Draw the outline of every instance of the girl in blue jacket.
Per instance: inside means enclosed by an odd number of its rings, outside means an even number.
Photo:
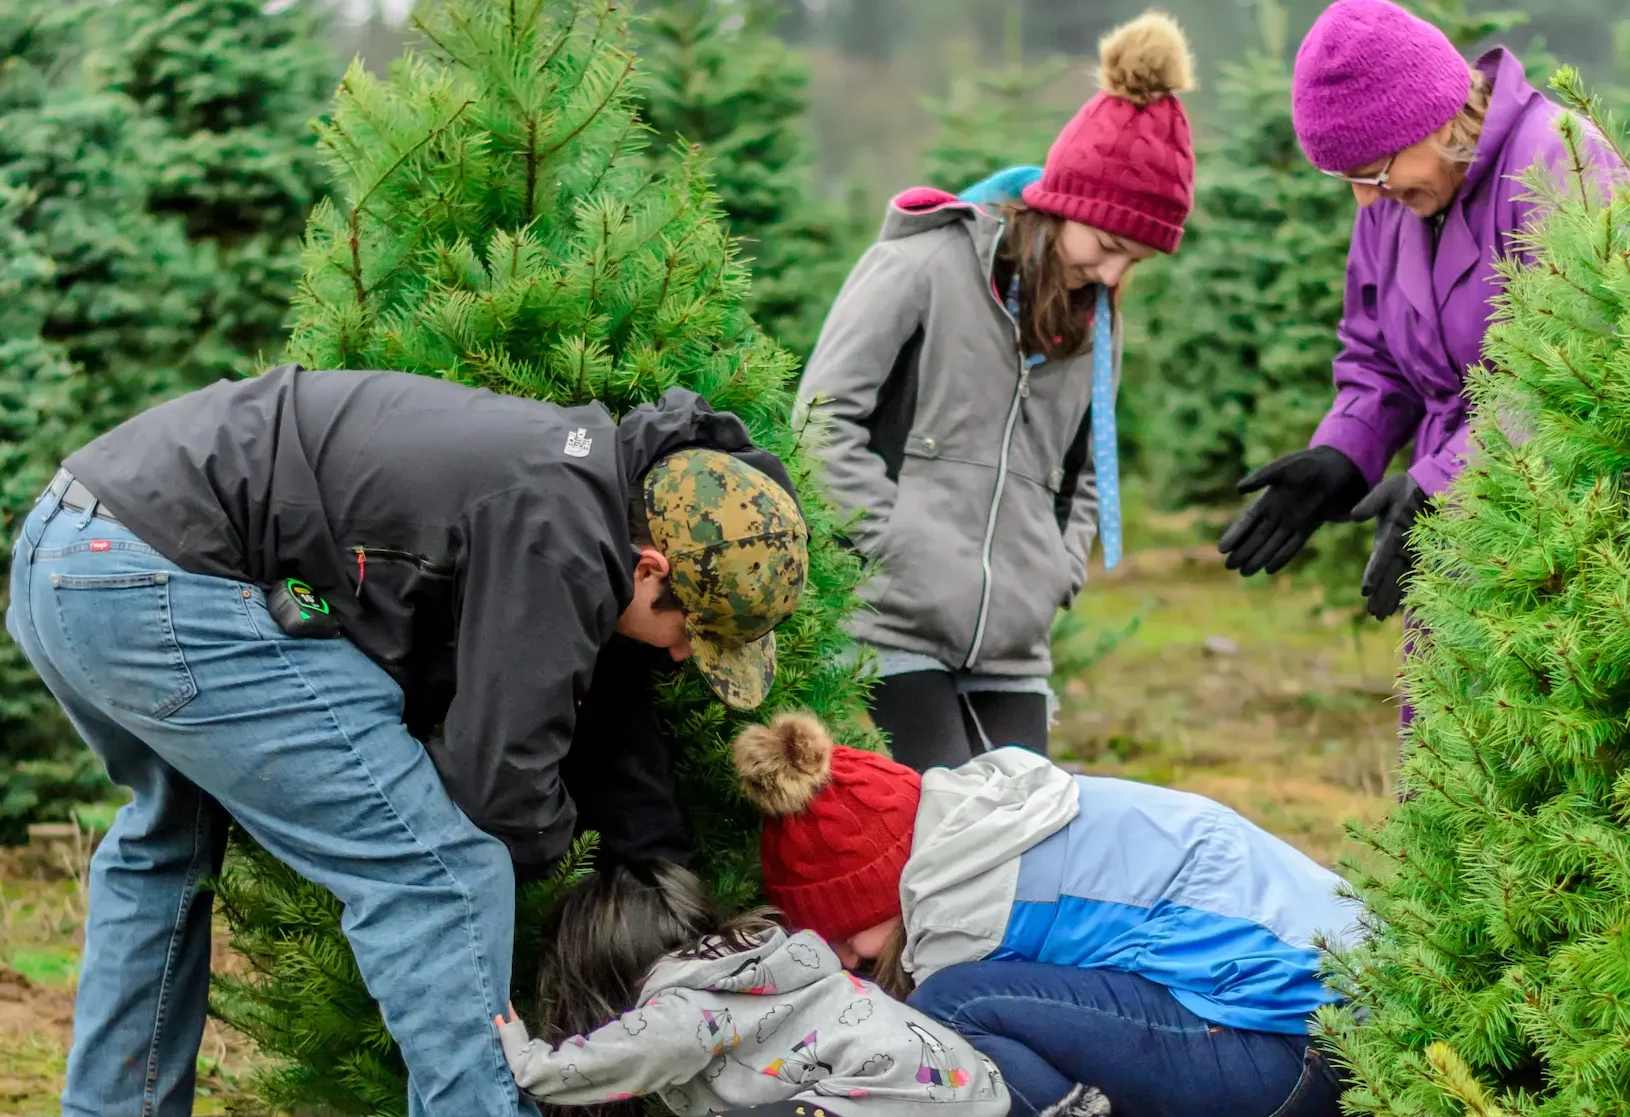
[[[761,849],[766,894],[794,929],[812,928],[828,940],[848,968],[872,962],[879,983],[962,1033],[998,1065],[1013,1097],[1013,1114],[1030,1117],[1058,1103],[1077,1082],[1100,1088],[1116,1112],[1148,1117],[1335,1117],[1340,1085],[1307,1035],[1310,1014],[1337,996],[1320,981],[1318,942],[1349,943],[1358,933],[1359,905],[1342,894],[1338,877],[1228,808],[1199,796],[1125,780],[1073,776],[1021,747],[998,748],[957,767],[919,774],[878,754],[836,746],[818,720],[786,714],[769,726],[751,727],[734,744],[743,791],[765,812]]]

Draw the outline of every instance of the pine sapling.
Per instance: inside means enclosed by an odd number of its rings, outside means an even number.
[[[309,222],[290,356],[308,367],[402,369],[530,398],[577,405],[598,399],[617,415],[680,384],[742,417],[759,444],[781,456],[796,484],[811,531],[809,576],[801,607],[777,632],[779,673],[765,710],[751,716],[727,711],[695,673],[680,673],[659,688],[659,705],[679,744],[681,794],[705,869],[723,903],[739,908],[757,896],[756,816],[736,790],[726,745],[747,718],[794,705],[818,712],[851,744],[877,743],[860,718],[865,696],[841,626],[855,603],[858,562],[833,541],[835,525],[791,412],[793,359],[761,333],[748,313],[749,280],[721,223],[718,201],[695,155],[651,171],[646,130],[636,116],[638,76],[623,15],[613,0],[446,0],[415,17],[427,47],[396,62],[382,80],[356,64],[346,73],[319,141],[336,185]],[[406,1110],[401,1061],[356,973],[332,900],[240,838],[219,891],[235,942],[252,963],[247,976],[217,984],[216,1013],[253,1037],[275,1062],[257,1081],[262,1098],[285,1109],[319,1105],[339,1113],[400,1114]],[[522,893],[515,976],[516,1003],[525,1010],[534,965],[527,929],[564,879],[581,869],[585,846],[553,882]]]

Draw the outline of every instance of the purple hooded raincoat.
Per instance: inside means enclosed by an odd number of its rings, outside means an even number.
[[[1480,362],[1483,340],[1501,284],[1494,263],[1517,250],[1515,238],[1534,213],[1520,176],[1537,161],[1561,173],[1567,154],[1557,128],[1560,109],[1529,84],[1519,59],[1502,47],[1483,55],[1475,64],[1494,84],[1478,149],[1461,190],[1445,214],[1436,247],[1430,224],[1400,205],[1382,201],[1358,211],[1349,255],[1340,353],[1334,361],[1335,401],[1310,443],[1334,447],[1358,464],[1370,486],[1379,482],[1391,458],[1412,437],[1415,441],[1411,475],[1428,495],[1438,495],[1463,466],[1467,452],[1467,402],[1462,394],[1466,367]]]

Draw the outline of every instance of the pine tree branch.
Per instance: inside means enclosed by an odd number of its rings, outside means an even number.
[[[608,175],[614,170],[622,166],[616,154],[612,154],[603,164],[596,176],[588,185],[585,191],[586,196],[594,196],[599,193]],[[618,138],[614,152],[621,152],[629,136],[640,130],[640,125],[636,117],[630,116]],[[630,200],[631,205],[636,205],[651,187],[652,179],[648,179],[638,189]]]
[[[525,198],[522,215],[523,225],[529,225],[535,216],[535,199],[539,158],[536,144],[537,136],[537,119],[529,115],[527,119],[527,133],[526,148],[523,156],[525,163]]]
[[[359,306],[364,305],[367,297],[367,290],[363,282],[360,254],[360,215],[377,190],[415,153],[439,137],[474,103],[474,99],[467,99],[449,116],[447,120],[399,155],[385,171],[379,176],[350,210],[347,217],[348,243],[352,266],[349,273],[352,279],[356,300]]]
[[[547,70],[554,62],[566,45],[573,37],[582,9],[581,3],[574,3],[568,20],[557,36],[553,44],[546,52],[536,68],[536,72],[541,73]]]
[[[609,22],[613,19],[613,14],[616,6],[613,0],[601,0],[599,7],[594,30],[591,35],[588,46],[587,53],[591,56],[601,48],[603,35]],[[630,53],[630,63],[634,58]]]
[[[444,55],[447,60],[462,65],[470,65],[467,61],[459,57],[447,44],[443,42],[431,28],[420,13],[416,12],[411,17],[410,21],[415,29]],[[449,18],[457,19],[456,15]]]
[[[637,62],[633,55],[627,55],[626,63],[622,72],[605,97],[585,119],[558,143],[544,153],[543,158],[549,159],[584,132],[599,116],[608,107],[617,100],[623,87],[632,73]]]

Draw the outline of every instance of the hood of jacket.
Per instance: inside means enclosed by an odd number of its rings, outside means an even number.
[[[898,194],[889,202],[878,238],[879,244],[911,238],[937,229],[960,224],[965,227],[989,282],[995,254],[1004,226],[1003,221],[977,205],[944,191],[929,187],[916,187]]]
[[[954,769],[934,768],[923,775],[911,855],[903,871],[900,885],[906,944],[901,963],[919,984],[941,968],[986,957],[1002,943],[1016,892],[1022,853],[1066,826],[1079,814],[1079,795],[1073,777],[1040,755],[1019,747],[998,748]]]
[[[787,993],[806,988],[842,970],[841,964],[828,944],[812,930],[793,934],[778,927],[764,934],[757,944],[747,950],[714,957],[665,957],[653,968],[641,990],[640,1001],[645,1002],[667,989],[685,989],[727,993],[759,994],[768,992]]]
[[[966,188],[958,195],[959,200],[985,207],[1022,201],[1022,193],[1026,187],[1040,179],[1044,172],[1044,167],[1032,165],[1018,165],[1001,170]]]

